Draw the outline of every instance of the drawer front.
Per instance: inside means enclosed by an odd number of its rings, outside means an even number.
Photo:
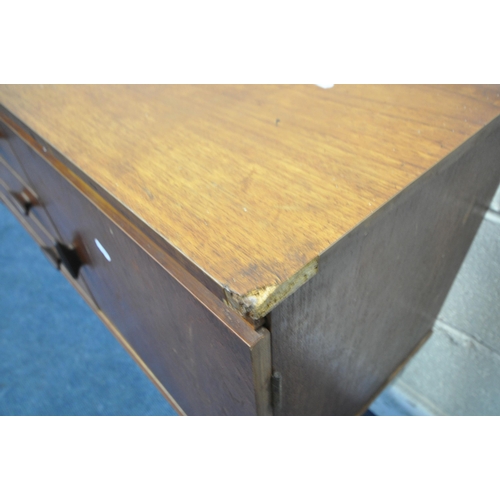
[[[36,242],[39,246],[48,248],[53,246],[55,242],[51,236],[44,230],[44,228],[31,218],[27,216],[19,210],[19,207],[14,199],[13,200],[12,194],[5,186],[0,177],[0,199],[14,215]]]
[[[62,243],[77,250],[84,262],[80,272],[89,288],[98,307],[182,409],[188,415],[244,415],[269,414],[270,347],[269,332],[258,333],[204,289],[193,292],[192,277],[186,276],[188,283],[178,280],[183,270],[166,266],[154,259],[135,241],[72,184],[33,150],[25,146],[23,166],[57,229]]]
[[[49,233],[53,239],[57,240],[60,236],[57,231],[46,209],[46,199],[40,196],[24,165],[30,163],[31,153],[23,141],[9,130],[8,134],[3,135],[8,137],[6,144],[6,149],[12,153],[7,159],[0,157],[0,170],[4,171],[4,176],[6,169],[10,170],[10,174],[15,174],[15,181],[12,175],[10,177],[10,183],[9,190],[13,193],[20,193],[24,190],[31,192],[37,202],[30,208],[29,213],[30,217],[41,225],[45,231]],[[6,128],[0,121],[0,126],[5,130]]]
[[[22,192],[26,184],[19,176],[9,165],[3,158],[4,157],[0,156],[0,180],[6,189],[12,192]]]
[[[38,244],[43,247],[52,247],[55,243],[55,238],[47,230],[35,213],[34,207],[39,203],[37,196],[27,185],[25,181],[0,157],[0,193],[4,202],[28,231]]]
[[[37,196],[16,173],[0,159],[0,198],[41,248],[44,254],[56,269],[61,269],[65,275],[90,304],[95,305],[92,296],[82,278],[73,278],[61,265],[60,255],[57,251],[57,240],[46,228],[35,212],[34,208],[38,202]]]
[[[36,194],[18,174],[0,157],[0,185],[3,189],[13,209],[23,216],[29,216],[30,221],[39,226],[42,231],[47,232],[39,219],[38,215],[42,209]]]
[[[2,160],[7,164],[23,179],[27,182],[27,177],[20,164],[11,146],[11,140],[16,137],[14,133],[6,126],[0,122],[0,160]]]

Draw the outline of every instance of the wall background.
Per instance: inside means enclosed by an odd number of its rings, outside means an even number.
[[[499,186],[463,264],[436,321],[431,337],[395,380],[371,405],[371,411],[379,415],[500,415],[500,190]]]

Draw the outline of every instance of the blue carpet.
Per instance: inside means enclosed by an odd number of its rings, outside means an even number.
[[[52,268],[36,244],[2,203],[0,203],[0,415],[175,415],[175,412],[141,370],[63,276]]]

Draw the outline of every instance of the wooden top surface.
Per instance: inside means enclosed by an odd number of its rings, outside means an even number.
[[[314,260],[326,249],[500,114],[500,86],[335,86],[329,90],[314,86],[0,86],[1,104],[218,283],[258,318],[270,309],[269,296],[286,295],[314,273]]]

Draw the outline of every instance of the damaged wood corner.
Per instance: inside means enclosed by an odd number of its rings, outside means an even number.
[[[226,287],[225,292],[226,302],[242,316],[257,320],[267,315],[273,308],[287,297],[293,293],[301,286],[312,278],[318,271],[318,258],[317,256],[288,280],[280,284],[261,287],[242,295],[235,292]]]

